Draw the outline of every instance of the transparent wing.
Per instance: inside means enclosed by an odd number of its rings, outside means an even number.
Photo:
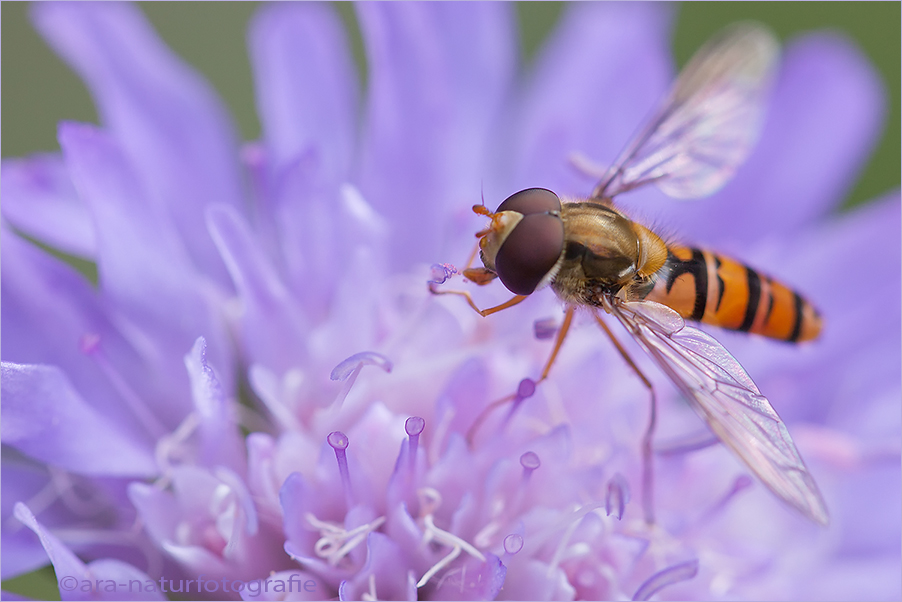
[[[741,366],[720,343],[700,330],[687,325],[674,310],[654,302],[608,303],[607,308],[618,318],[683,394],[716,435],[739,456],[772,492],[816,522],[827,525],[829,519],[825,504],[814,480],[808,471],[785,426],[771,405]]]
[[[653,181],[668,195],[677,198],[696,198],[713,193],[725,183],[744,160],[757,139],[779,54],[779,43],[771,32],[759,24],[741,23],[725,30],[700,49],[680,74],[664,103],[651,121],[618,158],[593,191],[592,198],[608,198]]]

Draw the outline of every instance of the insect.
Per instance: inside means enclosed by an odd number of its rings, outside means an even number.
[[[499,306],[480,311],[466,291],[441,290],[430,284],[433,293],[462,295],[483,317],[517,304],[541,287],[550,286],[566,306],[565,318],[539,383],[548,375],[577,307],[588,308],[651,393],[650,421],[643,442],[643,505],[647,522],[654,522],[652,500],[652,438],[656,417],[655,390],[605,324],[598,310],[615,317],[681,392],[710,428],[773,493],[816,523],[828,524],[826,505],[781,419],[738,362],[712,336],[684,323],[686,319],[790,342],[816,339],[822,327],[821,317],[811,304],[792,289],[732,259],[710,251],[667,243],[651,230],[625,216],[613,205],[614,196],[653,183],[669,196],[686,199],[708,196],[727,182],[757,140],[772,79],[778,62],[779,46],[772,34],[760,25],[747,23],[730,27],[700,49],[678,77],[658,111],[603,176],[587,200],[563,201],[552,191],[541,188],[524,189],[507,198],[493,213],[480,204],[473,211],[491,219],[489,226],[477,234],[479,255],[484,267],[464,269],[463,275],[481,286],[497,278],[516,296]]]

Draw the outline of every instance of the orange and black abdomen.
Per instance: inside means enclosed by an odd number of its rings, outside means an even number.
[[[781,340],[795,342],[810,340],[818,336],[822,327],[822,319],[813,306],[796,292],[782,284],[734,260],[712,252],[693,248],[668,245],[668,258],[664,266],[657,274],[655,285],[645,298],[671,307],[685,318],[729,329],[754,333]]]

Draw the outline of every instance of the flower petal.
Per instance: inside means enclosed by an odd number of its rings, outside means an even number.
[[[96,251],[96,234],[90,213],[78,195],[59,155],[45,154],[23,159],[3,160],[0,187],[3,200],[2,216],[19,230],[59,250],[85,258],[94,258]]]
[[[57,368],[49,366],[22,365],[3,362],[2,367],[2,438],[5,444],[11,445],[28,455],[52,465],[83,474],[149,476],[157,473],[152,448],[146,440],[142,443],[129,436],[123,436],[119,427],[86,403],[74,389],[66,375]]]
[[[249,48],[254,70],[258,107],[264,136],[274,172],[307,150],[314,149],[327,181],[337,184],[346,179],[353,155],[356,131],[357,97],[357,74],[349,50],[349,44],[340,20],[330,6],[308,3],[285,3],[263,6],[252,22],[249,34]]]
[[[201,439],[200,461],[206,467],[223,466],[244,474],[245,470],[245,462],[244,451],[235,420],[230,411],[230,404],[213,370],[208,364],[206,358],[206,342],[201,336],[184,359],[191,383],[195,407],[200,417],[199,431]]]
[[[241,206],[241,188],[238,173],[236,137],[226,110],[210,85],[169,51],[152,30],[137,7],[118,3],[76,4],[59,3],[35,5],[33,15],[36,27],[56,50],[81,76],[91,90],[103,122],[113,132],[154,204],[168,213],[185,240],[194,261],[219,282],[226,282],[222,264],[206,231],[203,213],[205,205],[212,199],[237,208]]]
[[[504,3],[362,3],[356,7],[370,62],[368,71],[370,84],[361,151],[360,189],[368,200],[392,225],[391,255],[399,268],[417,261],[434,261],[439,248],[444,208],[456,206],[448,201],[474,197],[484,173],[486,141],[512,83],[515,52],[511,6]]]
[[[307,354],[305,346],[307,327],[305,317],[301,315],[283,283],[260,248],[250,227],[237,211],[227,206],[215,204],[208,209],[208,226],[244,304],[241,326],[246,361],[251,364],[259,363],[280,375],[293,367],[303,364]]]
[[[506,568],[497,556],[487,553],[485,562],[471,557],[465,561],[460,571],[449,572],[443,579],[432,595],[433,600],[494,600],[504,585],[506,573]]]
[[[2,513],[0,517],[3,527],[0,531],[0,547],[3,551],[2,578],[7,579],[41,568],[47,564],[47,555],[40,543],[28,530],[15,526],[14,507],[21,500],[30,500],[51,483],[46,467],[36,468],[33,463],[14,458],[8,449],[4,449],[1,477],[2,481]],[[43,510],[42,515],[46,524],[48,513],[54,513],[53,519],[58,519],[57,506]]]
[[[99,299],[87,281],[70,267],[5,229],[0,237],[3,280],[2,293],[2,346],[4,360],[18,363],[51,364],[62,369],[88,403],[126,432],[142,437],[146,429],[125,406],[120,395],[111,384],[109,376],[94,356],[82,351],[85,337],[98,338],[109,367],[122,374],[131,383],[146,383],[147,377],[140,356],[113,326],[108,305]],[[151,381],[149,391],[155,389]]]
[[[224,327],[211,300],[197,284],[199,278],[171,221],[148,202],[119,146],[111,137],[91,126],[66,123],[60,127],[60,139],[66,161],[82,197],[91,208],[98,232],[98,268],[102,290],[113,298],[124,314],[133,320],[156,345],[155,352],[173,383],[183,391],[185,380],[180,358],[200,333],[212,341],[211,352],[215,366],[230,370],[232,363],[226,354]],[[180,320],[171,320],[173,314],[179,315]],[[227,372],[225,382],[232,382]]]
[[[61,586],[60,591],[62,600],[167,600],[157,589],[142,589],[135,591],[124,585],[134,581],[140,582],[142,586],[154,583],[148,575],[129,564],[116,559],[100,559],[85,565],[72,553],[70,549],[40,524],[26,505],[18,503],[15,509],[15,516],[38,536],[53,565],[56,577]]]
[[[411,600],[408,596],[408,575],[405,551],[395,542],[384,534],[374,532],[367,536],[365,565],[345,586],[342,592],[345,600],[362,600],[375,592],[376,599],[389,600]]]

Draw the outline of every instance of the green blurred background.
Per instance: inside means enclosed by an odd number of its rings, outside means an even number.
[[[900,2],[687,2],[678,7],[673,50],[680,66],[713,33],[733,20],[754,19],[770,25],[784,40],[804,31],[827,28],[842,32],[856,41],[882,75],[886,87],[888,112],[882,140],[846,203],[856,204],[900,186]],[[0,124],[0,152],[4,158],[57,149],[56,124],[61,120],[98,121],[90,97],[78,78],[51,52],[30,26],[27,3],[3,2],[0,8],[0,50],[2,54],[2,112]],[[259,125],[255,112],[251,71],[245,48],[245,33],[248,21],[258,7],[251,2],[142,3],[141,7],[170,46],[209,79],[229,105],[245,140],[259,136]],[[560,3],[533,2],[517,4],[524,54],[530,59],[554,26],[564,6]],[[33,575],[3,582],[3,588],[41,599],[59,599],[52,571],[47,569]],[[351,4],[338,2],[337,7],[352,34],[355,55],[363,72],[363,50]]]
[[[825,28],[836,29],[855,39],[882,75],[888,94],[888,112],[883,139],[848,200],[856,204],[900,185],[900,2],[687,2],[679,7],[673,47],[679,64],[683,64],[697,47],[723,25],[739,19],[757,19],[771,26],[784,40],[800,32]],[[0,147],[3,158],[57,149],[56,125],[61,119],[98,121],[89,96],[81,82],[48,48],[29,25],[27,3],[2,2],[2,121]],[[245,48],[246,25],[257,7],[255,2],[161,2],[140,4],[162,36],[177,53],[207,76],[229,105],[245,139],[255,139],[260,132],[255,112],[251,71]],[[560,15],[565,4],[549,2],[517,3],[525,55],[531,58]],[[363,54],[351,3],[336,3],[341,14],[354,36],[354,52],[362,67]]]

